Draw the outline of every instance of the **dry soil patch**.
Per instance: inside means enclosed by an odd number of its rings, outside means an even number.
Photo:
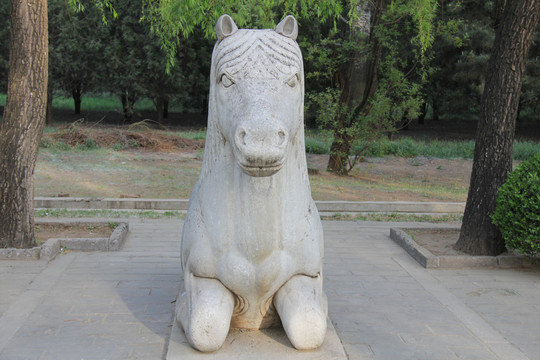
[[[51,238],[103,238],[108,237],[112,234],[113,228],[106,224],[36,224],[35,228],[37,239],[42,243]]]
[[[466,253],[452,249],[459,237],[460,229],[407,229],[406,231],[413,239],[419,245],[430,251],[433,255],[440,256],[468,255]]]

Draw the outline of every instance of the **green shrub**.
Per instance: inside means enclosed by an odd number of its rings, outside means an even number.
[[[74,147],[78,150],[84,151],[91,150],[95,150],[99,148],[99,146],[95,141],[94,139],[90,138],[86,138],[84,142],[77,145]]]
[[[58,150],[64,151],[68,151],[71,150],[71,146],[64,141],[62,140],[60,140],[56,142],[53,147]]]
[[[117,142],[113,144],[110,147],[112,150],[117,151],[125,150],[127,147],[126,143],[124,142]]]
[[[46,137],[42,137],[40,141],[40,147],[45,148],[50,148],[54,146],[54,143],[50,138]]]
[[[540,142],[534,142],[526,141],[520,142],[516,141],[515,143],[514,141],[513,156],[514,160],[526,160],[531,158],[538,152],[540,152]]]
[[[507,247],[521,253],[532,256],[540,252],[540,151],[535,156],[519,165],[514,171],[510,173],[506,182],[499,188],[497,198],[496,209],[492,217],[493,223],[498,226],[503,236]]]
[[[316,154],[328,154],[330,149],[328,145],[323,141],[318,140],[309,138],[305,138],[305,145],[306,151],[307,153]]]
[[[127,147],[133,149],[138,148],[139,146],[139,142],[138,144],[137,140],[133,139],[128,139],[127,142]]]

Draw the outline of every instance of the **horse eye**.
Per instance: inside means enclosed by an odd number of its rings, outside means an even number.
[[[290,78],[286,81],[286,84],[292,88],[294,88],[297,84],[299,80],[298,75],[296,74]]]
[[[221,82],[223,85],[223,86],[227,88],[233,85],[234,83],[232,79],[230,79],[230,77],[225,74],[224,73],[221,77]]]

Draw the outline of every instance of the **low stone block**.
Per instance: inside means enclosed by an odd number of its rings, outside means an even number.
[[[119,223],[110,236],[108,240],[108,251],[116,251],[120,250],[124,243],[128,233],[129,229],[128,223]]]
[[[30,249],[18,249],[12,248],[4,249],[0,249],[0,260],[35,260],[39,258],[39,253],[40,249],[39,247],[35,247]]]
[[[192,348],[186,338],[183,331],[175,320],[172,327],[166,360],[187,360],[202,359],[209,360],[213,359],[228,360],[273,360],[278,359],[301,360],[347,360],[343,346],[331,322],[327,320],[327,332],[322,346],[314,350],[302,351],[296,350],[291,344],[282,328],[277,328],[249,331],[234,329],[230,330],[224,343],[220,350],[212,353],[202,353]]]
[[[488,256],[439,256],[439,266],[442,268],[473,268],[480,267],[484,268],[489,267],[496,267],[498,266],[496,257]]]
[[[421,265],[425,268],[437,268],[440,266],[438,257],[434,256],[431,252],[424,248],[420,246],[406,233],[403,230],[391,228],[390,231],[390,237],[404,249],[411,256]]]
[[[62,239],[53,238],[48,240],[41,246],[40,254],[39,255],[39,259],[48,262],[52,261],[58,254],[59,254],[61,245],[60,244],[60,240]]]

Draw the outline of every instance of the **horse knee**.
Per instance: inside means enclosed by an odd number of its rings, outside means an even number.
[[[315,278],[301,275],[297,275],[292,278],[278,291],[274,297],[274,303],[279,315],[286,333],[293,346],[297,349],[302,350],[318,348],[323,342],[326,334],[327,320],[327,304],[326,297],[322,289],[322,280],[319,276]]]
[[[178,300],[182,302],[178,304],[177,313],[177,319],[183,328],[188,341],[193,347],[202,352],[209,352],[214,351],[220,348],[225,340],[229,330],[232,314],[234,307],[234,298],[231,292],[226,288],[217,280],[213,279],[199,278],[189,275],[191,278],[188,285],[186,282],[186,292]]]

